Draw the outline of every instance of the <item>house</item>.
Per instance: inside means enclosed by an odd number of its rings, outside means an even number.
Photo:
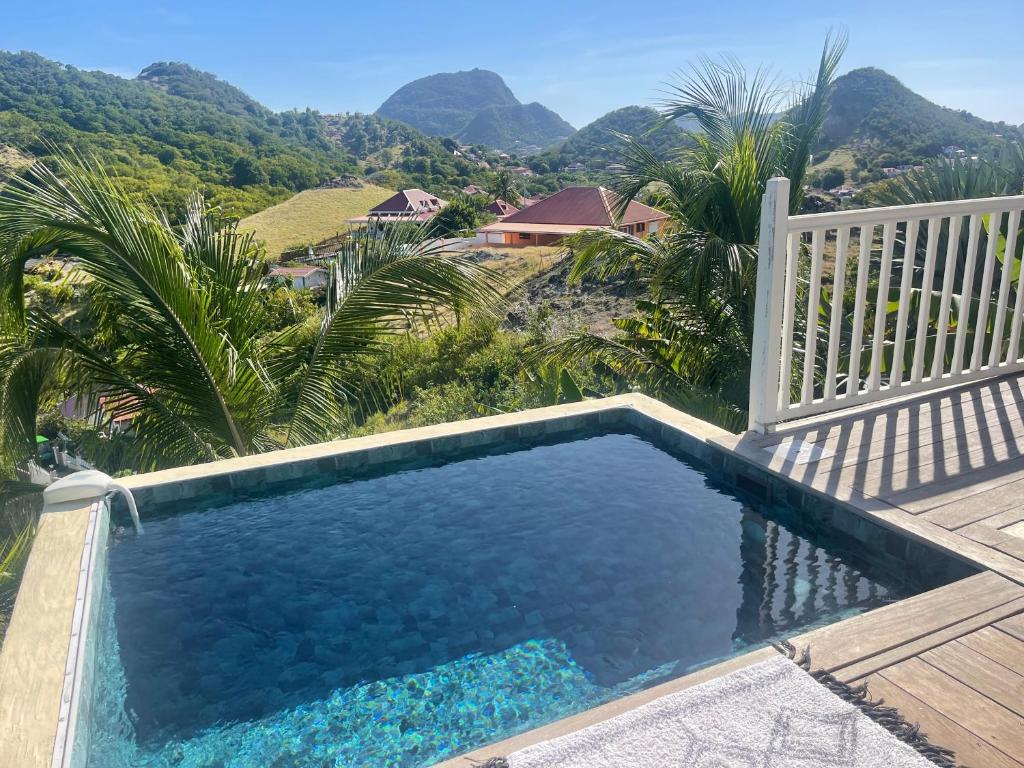
[[[328,274],[326,270],[320,267],[311,266],[299,267],[285,267],[279,266],[272,269],[268,275],[269,278],[278,278],[290,281],[291,287],[298,290],[315,288],[322,286],[327,282]]]
[[[500,218],[506,217],[514,213],[517,213],[520,209],[501,199],[497,199],[487,206],[486,211]]]
[[[582,163],[578,162],[569,163],[565,168],[566,171],[572,173],[578,172],[582,172],[586,170],[586,166]]]
[[[536,175],[533,170],[525,166],[520,166],[514,167],[508,169],[510,173],[521,176],[526,177],[531,177]]]
[[[470,195],[482,194],[486,194],[486,190],[474,184],[470,184],[462,189],[463,194]]]
[[[364,224],[391,219],[397,220],[428,221],[447,204],[447,201],[420,189],[413,188],[401,191],[374,207],[364,216],[352,218],[349,222],[355,224]]]
[[[668,215],[651,207],[631,200],[621,221],[615,221],[615,209],[621,198],[613,192],[603,187],[573,186],[563,190],[479,230],[487,243],[519,246],[556,244],[564,237],[586,229],[615,229],[638,236],[644,236],[656,232],[669,219]]]

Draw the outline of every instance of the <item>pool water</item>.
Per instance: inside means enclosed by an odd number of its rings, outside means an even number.
[[[310,766],[420,766],[571,714],[816,624],[833,621],[918,590],[870,561],[849,542],[802,533],[782,510],[752,505],[696,468],[632,434],[606,434],[228,504],[195,505],[146,521],[144,536],[120,532],[111,540],[97,653],[97,692],[89,729],[89,766],[236,766],[240,768]]]

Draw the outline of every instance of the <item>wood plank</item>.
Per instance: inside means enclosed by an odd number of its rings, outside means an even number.
[[[826,474],[840,482],[864,488],[867,479],[903,479],[903,486],[881,484],[877,487],[886,490],[898,490],[910,486],[920,475],[936,465],[940,465],[942,477],[960,471],[970,471],[977,465],[1024,455],[1024,413],[1012,416],[1004,411],[989,411],[980,418],[952,412],[934,412],[929,421],[904,434],[891,434],[883,431],[869,443],[850,445],[848,435],[841,431],[819,445],[824,451],[835,451],[833,455],[813,463],[798,465],[788,462],[773,461],[772,466],[792,477],[811,477]],[[898,477],[896,473],[904,473],[906,477]],[[972,462],[964,467],[964,460]]]
[[[934,648],[922,654],[920,658],[980,693],[1005,707],[1019,716],[1024,717],[1024,677],[966,646],[958,642],[952,642]]]
[[[983,491],[974,495],[936,508],[920,514],[920,516],[949,530],[956,530],[964,526],[987,519],[1024,503],[1024,480],[1018,480],[1000,488]]]
[[[1019,424],[1020,434],[1015,433],[1006,440],[999,433],[993,434],[987,431],[976,432],[942,442],[909,446],[904,450],[881,457],[868,460],[855,465],[841,467],[839,481],[870,494],[881,497],[952,479],[970,479],[975,472],[992,467],[1000,467],[1024,456],[1024,419]]]
[[[990,768],[1024,768],[1023,764],[1008,756],[922,701],[880,675],[875,674],[866,679],[870,696],[874,699],[882,699],[885,704],[896,708],[906,720],[919,725],[921,730],[931,743],[954,750],[957,762],[966,765]]]
[[[991,626],[987,626],[959,638],[958,641],[1009,669],[1018,671],[1024,669],[1024,641],[1016,638]]]
[[[1024,641],[1024,614],[1019,614],[1010,618],[997,622],[995,626],[999,629],[1009,634],[1019,640]]]
[[[1018,375],[944,392],[929,398],[901,402],[895,405],[785,431],[763,435],[755,434],[748,439],[759,447],[768,447],[795,440],[816,445],[822,448],[866,456],[881,455],[892,442],[913,435],[922,442],[933,442],[951,430],[974,431],[986,424],[996,424],[1024,418],[1024,393]]]
[[[1024,478],[1024,459],[1015,459],[936,482],[899,492],[884,495],[880,498],[913,514],[917,514],[973,495],[985,491],[1001,488]]]
[[[835,624],[804,633],[790,640],[799,648],[810,647],[814,666],[834,671],[903,645],[959,623],[1020,598],[1024,593],[1024,589],[1013,582],[992,572],[986,572]]]
[[[913,658],[878,673],[884,678],[922,701],[1012,758],[1019,761],[1024,760],[1024,719],[919,658]]]
[[[1013,601],[976,615],[966,620],[935,631],[875,655],[837,669],[834,673],[845,682],[854,682],[880,670],[921,654],[931,649],[970,634],[995,622],[1024,610],[1024,596]],[[1024,656],[1020,661],[1024,665]]]
[[[931,417],[936,410],[944,414],[962,412],[963,418],[975,418],[980,414],[993,410],[1006,410],[1016,414],[1024,413],[1024,387],[1021,382],[1022,375],[1018,373],[929,393],[891,403],[879,402],[870,407],[851,413],[844,411],[824,415],[813,421],[792,426],[781,424],[776,432],[762,434],[750,433],[749,440],[761,447],[775,445],[788,439],[798,439],[803,442],[818,443],[837,438],[841,434],[847,434],[845,445],[850,449],[862,445],[864,431],[868,430],[871,442],[927,428],[937,421]]]

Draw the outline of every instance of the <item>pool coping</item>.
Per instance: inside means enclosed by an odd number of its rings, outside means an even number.
[[[173,503],[215,492],[244,491],[324,475],[332,476],[425,456],[447,457],[469,447],[482,448],[510,440],[554,436],[581,428],[626,423],[733,478],[743,478],[764,492],[767,499],[792,492],[799,485],[742,454],[736,435],[641,394],[631,394],[348,439],[136,475],[120,480],[135,496],[144,517],[147,505]],[[78,651],[86,639],[90,580],[82,562],[95,562],[96,537],[110,528],[84,523],[85,531],[73,544],[50,535],[62,526],[40,524],[0,657],[0,754],[25,755],[24,768],[63,768],[74,738],[74,714],[83,671],[84,654]],[[935,540],[925,530],[905,528],[890,516],[874,515],[844,500],[834,499],[801,487],[799,491],[813,498],[820,497],[842,512],[828,523],[894,556],[913,561],[914,547],[940,550],[963,562],[989,569],[973,552],[963,552],[943,539]],[[79,565],[71,607],[65,598],[53,611],[38,597],[52,571],[72,557]],[[39,712],[53,712],[46,726],[18,729],[19,718],[8,716],[18,707],[18,696],[11,692],[33,692]],[[56,653],[52,636],[48,651],[29,665],[10,661],[34,656],[43,632],[57,633],[65,653]],[[90,504],[69,509],[45,507],[42,519],[64,518],[68,512],[81,516],[102,505]],[[59,668],[62,685],[55,691],[52,682]],[[725,663],[732,665],[751,653]],[[43,618],[56,613],[48,624]]]

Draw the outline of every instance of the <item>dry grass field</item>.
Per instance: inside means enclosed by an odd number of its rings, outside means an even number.
[[[395,193],[391,190],[372,185],[365,185],[358,189],[320,189],[303,191],[285,201],[246,218],[240,222],[240,230],[255,232],[256,236],[265,243],[268,256],[273,259],[290,248],[314,244],[347,229],[347,219],[364,214],[371,208]]]

